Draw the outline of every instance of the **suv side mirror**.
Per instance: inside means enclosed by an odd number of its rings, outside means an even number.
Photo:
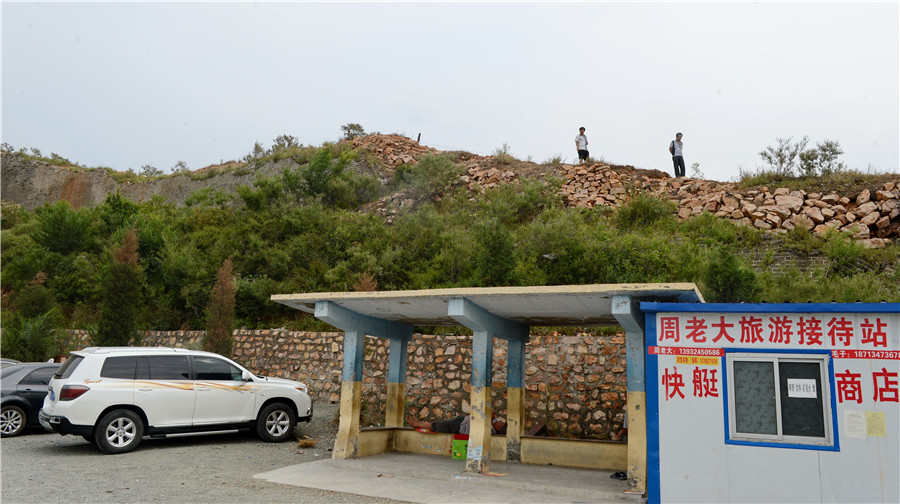
[[[245,370],[242,373],[241,378],[243,382],[252,381],[253,377],[251,373]]]

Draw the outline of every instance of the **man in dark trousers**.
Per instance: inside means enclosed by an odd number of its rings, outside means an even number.
[[[683,135],[679,132],[674,140],[670,142],[669,151],[672,156],[674,168],[675,177],[685,177],[685,165],[683,157],[683,144],[681,140]]]
[[[588,142],[587,138],[585,135],[585,127],[579,127],[579,134],[575,138],[576,147],[578,155],[579,162],[583,163],[587,162],[589,156],[589,152],[587,148]]]

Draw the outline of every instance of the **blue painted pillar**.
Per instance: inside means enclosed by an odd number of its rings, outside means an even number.
[[[405,389],[407,370],[409,338],[394,338],[390,339],[389,356],[385,427],[403,427],[405,404]]]
[[[628,461],[627,468],[628,480],[633,490],[646,492],[647,464],[647,434],[644,329],[644,318],[637,302],[627,295],[613,296],[612,305],[612,314],[626,331],[627,406],[628,450]]]
[[[508,339],[508,368],[507,391],[507,461],[521,461],[521,438],[524,433],[524,421],[525,417],[524,402],[524,367],[526,339]]]
[[[448,304],[448,315],[460,323],[473,330],[472,384],[471,399],[471,417],[466,469],[470,472],[490,472],[492,375],[493,338],[498,337],[512,341],[516,340],[522,342],[522,349],[528,337],[528,327],[524,325],[492,314],[475,304],[464,298],[452,298]],[[522,377],[521,363],[517,354],[518,370],[516,376]],[[511,344],[514,353],[517,346]]]

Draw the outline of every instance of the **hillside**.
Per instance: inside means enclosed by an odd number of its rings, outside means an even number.
[[[567,206],[575,208],[617,207],[639,194],[670,200],[677,205],[676,214],[682,221],[707,211],[720,218],[774,232],[787,232],[799,226],[823,235],[830,229],[840,230],[871,247],[881,247],[900,236],[900,176],[869,177],[841,187],[822,186],[813,191],[763,186],[741,189],[738,184],[687,178],[675,179],[657,170],[641,170],[630,166],[543,164],[517,160],[507,155],[481,156],[463,152],[453,152],[452,159],[466,168],[458,180],[473,192],[484,191],[525,178],[560,178],[564,183],[559,191]],[[285,168],[294,168],[298,164],[290,158],[264,163],[230,163],[210,166],[194,172],[120,183],[107,171],[55,165],[14,154],[2,156],[2,198],[30,209],[59,200],[67,201],[76,208],[101,204],[108,194],[117,191],[133,201],[147,201],[156,196],[181,206],[196,192],[210,189],[233,193],[239,186],[250,186],[260,177],[278,177]],[[365,158],[352,164],[351,170],[377,175],[384,185],[391,180],[396,169],[416,164],[422,156],[442,154],[439,150],[425,146],[403,136],[374,134],[349,141],[353,148],[366,153]],[[407,192],[396,191],[364,206],[361,210],[374,212],[390,221],[404,207],[410,210],[418,201]]]
[[[274,293],[491,286],[658,282],[695,282],[708,301],[751,302],[900,301],[900,249],[897,245],[900,184],[896,177],[849,174],[818,180],[789,179],[780,187],[670,178],[667,174],[628,166],[540,164],[517,160],[507,155],[479,156],[464,152],[440,152],[400,136],[374,135],[314,148],[294,145],[189,173],[145,179],[133,174],[69,166],[17,154],[3,154],[0,278],[4,348],[8,338],[46,339],[54,327],[95,329],[105,316],[116,315],[130,302],[135,328],[154,330],[202,330],[215,277],[227,258],[233,264],[236,327],[327,330],[319,321],[268,300]]]

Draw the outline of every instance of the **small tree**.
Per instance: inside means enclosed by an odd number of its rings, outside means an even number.
[[[183,161],[178,161],[172,168],[172,172],[177,174],[181,174],[190,172],[188,165]]]
[[[845,168],[843,163],[837,160],[844,153],[838,142],[826,139],[822,142],[816,144],[816,148],[807,150],[799,154],[800,162],[800,169],[801,173],[807,176],[825,176],[841,172]]]
[[[100,318],[97,325],[97,330],[92,339],[94,344],[100,346],[127,346],[134,340],[135,345],[140,342],[136,331],[136,317],[141,295],[141,287],[143,279],[143,272],[138,262],[138,249],[139,243],[136,230],[132,228],[127,231],[121,246],[112,250],[112,263],[109,267],[105,283],[102,287],[100,306]]]
[[[290,135],[284,134],[275,138],[271,150],[272,153],[283,151],[299,147],[298,138]]]
[[[164,173],[160,169],[148,164],[141,166],[140,175],[147,177],[156,177],[161,175]]]
[[[360,124],[356,123],[349,123],[340,127],[343,133],[345,140],[352,140],[359,137],[366,135],[364,129]]]
[[[770,169],[774,171],[776,175],[787,177],[792,176],[797,164],[798,157],[805,147],[808,141],[808,137],[803,137],[803,139],[795,144],[792,141],[792,137],[786,138],[776,138],[778,145],[777,147],[769,146],[764,150],[759,153],[760,157],[769,165]]]
[[[203,349],[229,357],[232,355],[233,343],[233,325],[235,305],[236,288],[233,276],[233,263],[229,257],[223,263],[217,274],[216,282],[211,292],[206,314],[206,333],[203,340]]]

